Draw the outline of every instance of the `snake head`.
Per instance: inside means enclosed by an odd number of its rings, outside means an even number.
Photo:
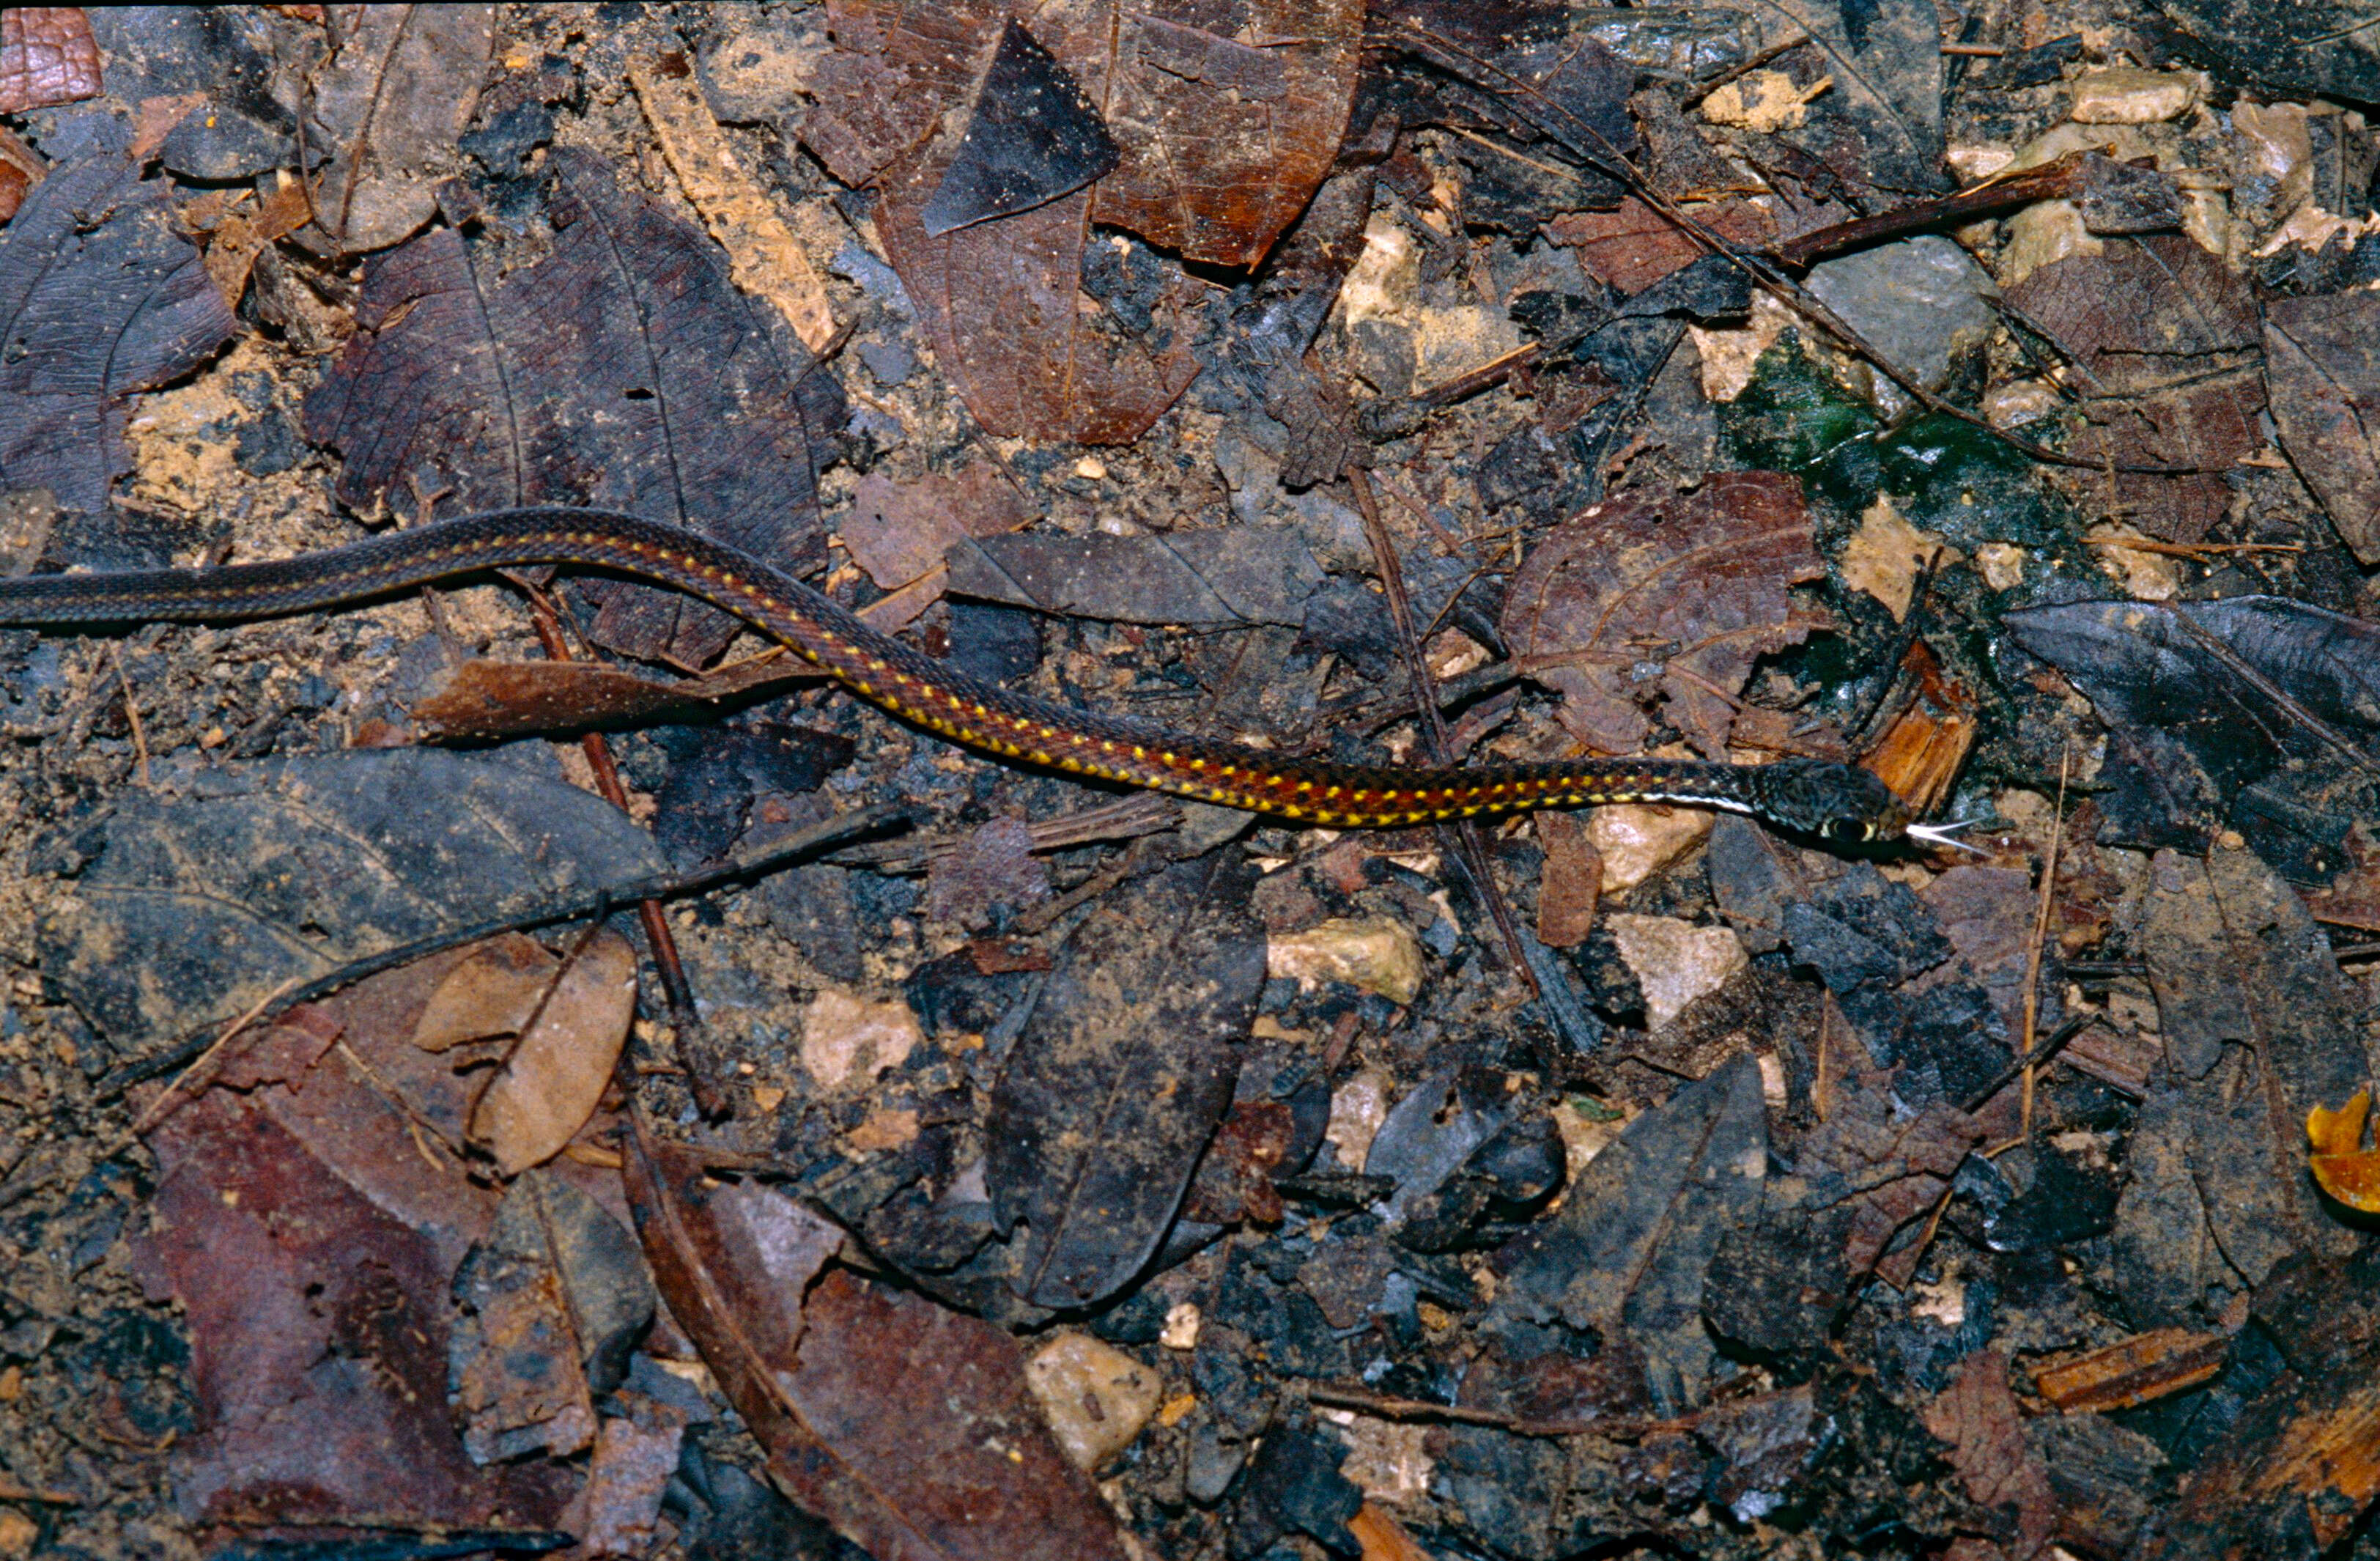
[[[1898,843],[1907,835],[1911,821],[1906,804],[1879,778],[1868,771],[1836,762],[1810,760],[1789,760],[1767,764],[1761,769],[1761,813],[1779,825],[1839,847]]]

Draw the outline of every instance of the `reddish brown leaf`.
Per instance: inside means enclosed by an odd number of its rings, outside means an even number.
[[[943,111],[966,102],[991,59],[1010,9],[995,0],[963,0],[935,7],[887,0],[837,0],[829,12],[839,50],[821,64],[812,86],[818,106],[803,126],[803,138],[846,183],[876,182],[883,192],[876,221],[887,255],[919,306],[939,362],[988,431],[1002,435],[1122,444],[1137,436],[1180,395],[1197,370],[1184,341],[1154,355],[1140,340],[1111,335],[1081,304],[1080,269],[1097,185],[1028,210],[929,238],[922,216],[963,140],[958,132],[935,134]],[[1033,35],[1095,99],[1101,96],[1115,32],[1108,12],[1087,8],[1034,14]]]
[[[1262,260],[1287,225],[1300,213],[1332,164],[1352,101],[1365,8],[1357,0],[1242,0],[1217,7],[1176,2],[1123,10],[1112,90],[1103,107],[1123,160],[1097,188],[1093,221],[1134,231],[1159,247],[1199,261],[1243,268]]]
[[[428,221],[436,210],[436,179],[455,154],[455,143],[473,117],[492,46],[496,7],[491,4],[366,6],[312,85],[311,112],[313,145],[329,148],[329,164],[316,177],[313,208],[324,235],[346,253],[381,249],[402,240]]]
[[[869,473],[856,485],[852,510],[840,521],[840,534],[851,556],[881,588],[895,590],[941,567],[948,546],[965,538],[991,536],[1016,530],[1033,517],[1014,488],[988,462],[977,462],[953,474],[929,473],[915,481],[897,482],[879,473]]]
[[[1182,1218],[1212,1225],[1228,1225],[1248,1220],[1271,1224],[1282,1218],[1283,1205],[1271,1179],[1286,1157],[1295,1128],[1289,1106],[1278,1101],[1237,1103],[1216,1130],[1185,1197]]]
[[[1546,855],[1539,886],[1537,936],[1548,947],[1571,948],[1585,941],[1591,933],[1602,884],[1603,863],[1582,822],[1563,812],[1550,811],[1538,816],[1535,826]]]
[[[1709,252],[1698,239],[1633,195],[1614,211],[1566,213],[1545,226],[1548,237],[1572,250],[1589,274],[1631,296]],[[1766,211],[1734,197],[1722,201],[1682,206],[1683,213],[1740,248],[1761,249],[1776,238],[1775,222]]]
[[[624,1175],[641,1236],[667,1303],[768,1455],[768,1471],[783,1491],[882,1561],[1119,1561],[1126,1555],[1114,1521],[1089,1479],[1066,1459],[1034,1407],[1014,1340],[984,1322],[835,1271],[811,1284],[840,1241],[840,1232],[772,1190],[707,1183],[696,1153],[639,1136],[630,1147]]]
[[[2017,1402],[2007,1383],[2008,1359],[1997,1348],[1982,1350],[1967,1359],[1955,1381],[1925,1408],[1925,1420],[1929,1432],[1950,1447],[1949,1459],[1971,1500],[2003,1516],[2012,1561],[2026,1561],[2046,1547],[2057,1525],[2058,1507],[2046,1469],[2025,1438]]]
[[[1659,689],[1670,717],[1708,757],[1724,758],[1734,718],[1730,703],[1758,657],[1798,643],[1819,623],[1796,606],[1788,587],[1823,573],[1798,482],[1777,472],[1717,473],[1695,494],[1656,504],[1625,498],[1597,506],[1541,541],[1524,560],[1509,591],[1501,625],[1516,656],[1536,679],[1565,694],[1560,720],[1578,738],[1605,752],[1634,752],[1648,732],[1634,669],[1650,661],[1665,667]]]
[[[2193,470],[2182,475],[2119,472],[2100,477],[2087,493],[2091,503],[2154,537],[2175,542],[2199,542],[2228,509],[2231,494],[2223,475],[2237,460],[2262,445],[2263,385],[2255,372],[2262,344],[2254,301],[2243,280],[2186,237],[2151,234],[2136,239],[2110,240],[2103,253],[2074,255],[2034,270],[2009,290],[2009,301],[2042,326],[2085,371],[2087,424],[2071,447],[2094,462],[2167,464]]]
[[[625,1043],[635,1005],[637,954],[624,938],[605,930],[573,953],[505,1063],[474,1107],[470,1136],[489,1151],[504,1175],[512,1176],[557,1153],[595,1111]]]
[[[102,65],[95,42],[81,7],[14,7],[0,9],[0,114],[11,114],[96,96],[103,91]]]
[[[431,1174],[393,1113],[370,1145],[345,1137],[346,1163],[322,1160],[305,1128],[324,1118],[324,1094],[346,1095],[350,1121],[363,1121],[373,1104],[334,1059],[313,1071],[298,1098],[308,1109],[294,1124],[278,1088],[246,1099],[214,1089],[171,1116],[150,1135],[161,1171],[142,1256],[156,1292],[183,1303],[200,1427],[175,1448],[178,1489],[188,1509],[204,1520],[251,1528],[310,1523],[413,1528],[425,1525],[551,1527],[571,1482],[551,1463],[474,1468],[447,1415],[448,1288],[455,1244],[391,1206],[384,1191],[408,1179],[448,1213],[477,1207],[483,1230],[486,1206],[458,1166]]]

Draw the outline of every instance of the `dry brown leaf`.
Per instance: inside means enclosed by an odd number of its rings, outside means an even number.
[[[1537,938],[1548,947],[1571,948],[1585,941],[1591,933],[1603,880],[1603,863],[1582,822],[1564,812],[1549,811],[1539,815],[1535,825],[1545,857],[1538,895]]]
[[[625,1040],[636,999],[636,953],[625,939],[605,930],[572,955],[539,1013],[472,1111],[471,1139],[488,1150],[504,1175],[513,1176],[556,1154],[596,1110]]]
[[[437,1054],[463,1043],[519,1034],[535,1016],[562,962],[533,939],[508,933],[480,945],[434,989],[412,1032],[413,1045]]]
[[[945,550],[962,539],[988,537],[1016,530],[1033,518],[1030,510],[1011,483],[989,462],[975,462],[956,473],[929,473],[912,481],[897,482],[874,471],[861,479],[855,492],[852,508],[839,523],[839,533],[852,558],[881,587],[890,591],[915,581],[941,567]]]
[[[1969,1497],[1982,1506],[2003,1514],[2009,1521],[2011,1561],[2028,1561],[2046,1545],[2057,1525],[2058,1504],[2045,1468],[2026,1440],[2017,1402],[2006,1381],[2008,1358],[1995,1348],[1969,1356],[1953,1383],[1925,1407],[1926,1430],[1951,1448],[1948,1457]]]

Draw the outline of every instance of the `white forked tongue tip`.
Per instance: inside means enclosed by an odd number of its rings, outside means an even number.
[[[1905,826],[1903,834],[1908,837],[1929,847],[1946,848],[1981,857],[1989,857],[1991,852],[1955,838],[1955,834],[1971,826],[1979,821],[1964,820],[1940,824],[1912,823]]]

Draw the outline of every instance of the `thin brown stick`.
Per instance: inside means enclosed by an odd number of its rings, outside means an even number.
[[[649,897],[638,902],[638,915],[672,1015],[674,1050],[698,1109],[707,1117],[717,1121],[732,1114],[732,1102],[722,1094],[698,1055],[695,1043],[704,1028],[661,901]],[[561,664],[574,660],[562,631],[559,610],[549,591],[516,576],[513,582],[524,592],[538,638],[549,659]],[[601,732],[583,733],[579,742],[595,779],[597,793],[625,814],[629,811],[628,798]]]
[[[1434,681],[1417,635],[1399,559],[1366,470],[1351,464],[1343,472],[1364,520],[1389,609],[1408,669],[1428,755],[1434,763],[1452,763],[1443,721],[1433,695]],[[1490,872],[1484,843],[1475,823],[1465,818],[1451,825],[1459,853],[1480,886],[1480,896],[1497,927],[1509,961],[1538,999],[1544,996],[1507,905]]]
[[[117,642],[111,640],[108,647],[120,689],[137,758],[138,784],[145,790],[152,787],[149,750],[132,685]]]
[[[2053,818],[2052,838],[2044,868],[2026,971],[2022,1014],[2021,1055],[2029,1059],[2023,1064],[2020,1139],[2029,1138],[2034,1109],[2036,1075],[2030,1057],[2035,1043],[2039,1000],[2039,980],[2057,872],[2062,850],[2063,819],[2070,766],[2070,746],[2062,746],[2058,789]]]

